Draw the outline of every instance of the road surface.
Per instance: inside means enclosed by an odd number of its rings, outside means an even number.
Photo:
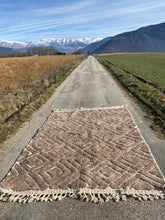
[[[84,107],[84,108],[107,107],[122,105],[127,105],[134,117],[136,123],[140,129],[143,136],[150,147],[153,154],[160,168],[165,176],[165,140],[159,139],[156,135],[150,128],[150,122],[145,119],[145,114],[137,105],[132,98],[119,84],[98,62],[94,57],[89,56],[85,61],[81,63],[56,91],[52,97],[48,100],[46,104],[33,114],[29,120],[21,126],[16,135],[13,136],[0,146],[0,179],[3,178],[13,164],[21,152],[31,139],[37,130],[41,126],[53,109],[72,109]],[[165,201],[160,200],[152,202],[151,201],[141,202],[132,199],[128,199],[127,202],[122,202],[116,203],[112,201],[102,204],[95,204],[88,202],[83,202],[76,200],[67,198],[61,201],[47,203],[35,202],[29,204],[7,203],[0,202],[0,220],[13,219],[48,220],[61,219],[93,219],[97,220],[106,219],[132,219],[154,219],[165,220]]]

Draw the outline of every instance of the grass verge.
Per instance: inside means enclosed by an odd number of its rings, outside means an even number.
[[[152,119],[154,123],[152,127],[156,130],[160,130],[163,135],[165,135],[165,95],[157,89],[150,85],[137,79],[137,78],[132,75],[129,74],[123,70],[110,63],[109,61],[111,61],[111,56],[104,58],[106,57],[100,56],[96,56],[96,57],[106,68],[108,70],[121,82],[124,87],[125,87],[146,106],[147,106],[147,111]]]
[[[38,77],[33,81],[26,87],[18,90],[13,94],[10,94],[4,97],[0,102],[0,144],[8,138],[8,137],[16,132],[19,126],[29,118],[35,110],[39,109],[52,95],[56,89],[70,74],[70,73],[86,58],[82,57],[75,60],[69,63],[68,63],[61,67],[57,68],[53,71],[50,72],[46,75],[42,77]]]

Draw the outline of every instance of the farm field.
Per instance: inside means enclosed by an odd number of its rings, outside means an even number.
[[[78,56],[76,55],[56,55],[52,56],[42,56],[28,57],[6,58],[1,58],[0,61],[0,99],[4,96],[28,85],[34,80],[38,77],[42,78],[46,77],[48,73],[56,68],[57,68],[65,64],[78,58]]]
[[[1,58],[0,61],[0,142],[2,142],[20,126],[32,113],[43,105],[55,91],[56,89],[76,67],[81,63],[85,56],[75,55],[56,55],[54,56],[42,56],[34,57],[12,58]]]
[[[100,55],[95,57],[101,62],[115,77],[119,79],[119,80],[128,90],[148,107],[151,109],[154,120],[157,126],[161,128],[165,129],[165,54],[116,54],[118,55],[112,54],[114,55]]]
[[[137,75],[141,77],[146,80],[158,85],[159,86],[165,89],[165,53],[163,54],[129,54],[113,55],[110,57],[105,55],[103,59],[110,59],[111,62],[119,67]]]

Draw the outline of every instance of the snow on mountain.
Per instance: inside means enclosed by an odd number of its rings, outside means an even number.
[[[0,41],[0,46],[3,47],[15,49],[20,49],[26,47],[27,44],[23,42],[9,41]]]
[[[77,39],[80,41],[88,45],[88,44],[93,43],[94,43],[103,39],[104,38],[90,38],[86,37],[86,38],[81,39]]]
[[[32,47],[53,47],[57,50],[61,52],[70,53],[72,53],[76,51],[81,48],[83,48],[92,43],[102,40],[102,38],[91,38],[85,37],[87,38],[79,39],[74,39],[70,38],[58,39],[54,38],[44,39],[39,40],[36,42],[29,41],[27,42],[8,41],[0,41],[0,47],[5,47],[20,50],[18,49],[25,50]]]

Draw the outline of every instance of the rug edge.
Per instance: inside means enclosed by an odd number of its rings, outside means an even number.
[[[7,190],[0,187],[0,201],[18,202],[23,203],[35,201],[40,201],[44,202],[51,201],[60,200],[66,197],[80,198],[80,200],[90,201],[98,203],[99,202],[106,202],[112,199],[117,202],[121,200],[126,200],[127,197],[132,197],[140,201],[144,200],[150,200],[165,199],[165,191],[151,190],[150,191],[144,190],[140,190],[128,189],[124,190],[114,189],[90,189],[86,188],[75,190],[71,189],[65,190],[50,190],[50,189],[42,191],[35,191],[31,190],[22,192],[15,192],[11,190]],[[32,138],[22,151],[9,171],[5,176],[0,183],[4,181],[23,153],[29,145],[30,145],[34,138],[38,133],[44,126],[53,113],[54,112],[65,112],[76,111],[97,110],[116,109],[123,108],[127,109],[127,110],[130,115],[134,125],[137,129],[140,136],[146,145],[157,167],[161,174],[163,179],[165,180],[165,178],[156,161],[151,151],[149,146],[142,135],[140,130],[136,124],[134,118],[132,114],[126,105],[119,106],[106,107],[96,108],[89,108],[71,109],[55,110],[51,112],[44,122],[41,127],[37,130]],[[162,187],[165,188],[165,183]]]
[[[29,203],[33,201],[44,202],[61,200],[65,198],[66,197],[79,199],[85,201],[90,201],[96,203],[104,202],[108,202],[109,200],[113,200],[116,202],[123,201],[121,200],[125,201],[130,197],[136,199],[140,201],[144,201],[151,200],[149,201],[157,200],[162,199],[160,200],[165,200],[165,191],[151,190],[137,190],[126,188],[128,189],[114,189],[110,188],[104,189],[97,189],[99,188],[92,189],[85,187],[87,188],[82,188],[77,190],[73,189],[64,190],[60,189],[56,190],[49,189],[42,191],[34,191],[32,190],[20,192],[15,192],[11,190],[7,190],[2,188],[0,188],[0,201],[6,202],[10,202]]]
[[[62,109],[64,108],[58,109],[56,109],[52,110],[52,113],[57,112],[67,112],[80,111],[84,111],[97,110],[101,110],[116,109],[123,108],[127,108],[127,105],[118,105],[116,106],[99,107],[87,108],[83,107],[70,109],[64,109],[66,108]]]
[[[126,108],[130,115],[134,125],[136,128],[140,136],[147,147],[150,154],[153,160],[157,167],[157,168],[159,171],[161,175],[163,180],[164,180],[164,184],[163,187],[165,187],[165,177],[158,164],[150,148],[150,147],[144,138],[139,128],[136,123],[134,118],[132,114],[126,105]]]

